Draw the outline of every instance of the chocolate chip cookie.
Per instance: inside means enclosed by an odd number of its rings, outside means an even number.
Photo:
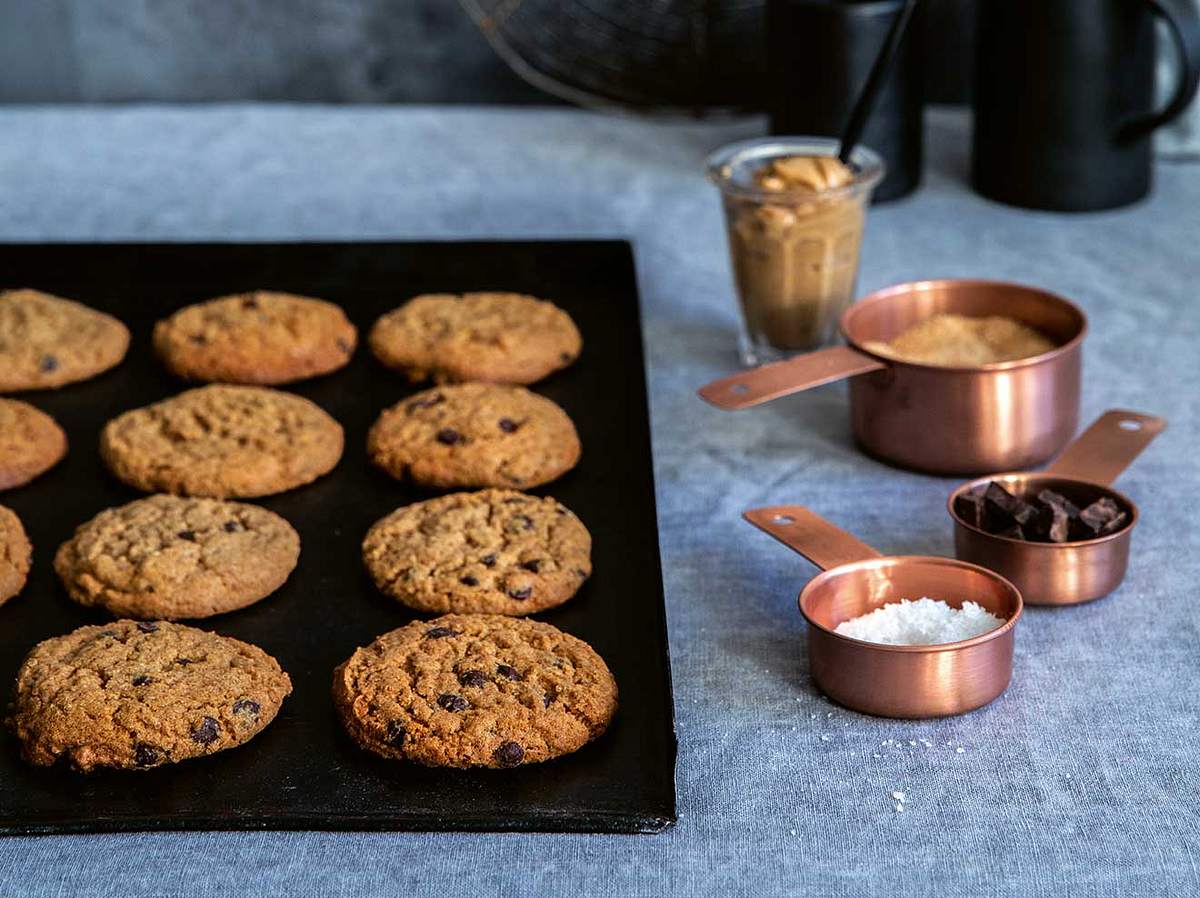
[[[579,460],[581,448],[575,427],[564,411],[550,400],[519,387],[483,384],[460,384],[420,392],[383,412],[368,433],[368,454],[374,463],[397,478],[409,478],[421,485],[443,488],[464,487],[531,487],[550,482],[572,468]]]
[[[209,754],[246,743],[274,719],[292,685],[287,675],[270,655],[250,644],[176,623],[119,620],[102,626],[88,626],[38,644],[25,659],[16,678],[12,715],[8,722],[22,744],[23,757],[31,764],[48,767],[62,759],[83,773],[99,767],[145,769]]]
[[[29,289],[0,291],[0,392],[7,392],[53,388],[91,378],[117,365],[123,358],[128,348],[130,337],[128,329],[117,319],[76,302]]]
[[[100,449],[104,461],[118,478],[137,489],[216,498],[264,496],[304,485],[331,471],[340,458],[344,442],[342,427],[316,404],[293,394],[261,387],[213,385],[185,392],[151,405],[125,413],[107,423],[101,434]]]
[[[256,291],[217,298],[186,307],[156,324],[153,337],[154,347],[161,360],[174,374],[189,380],[270,385],[288,383],[332,372],[344,366],[353,354],[358,332],[339,306],[323,300],[270,291]]]
[[[603,659],[584,642],[543,622],[495,615],[447,615],[428,622],[418,621],[383,635],[355,653],[334,672],[333,700],[347,733],[362,747],[384,757],[409,760],[431,766],[504,768],[547,760],[573,752],[604,732],[617,709],[617,685]]]
[[[382,364],[406,374],[413,382],[431,378],[439,383],[470,381],[530,384],[574,362],[583,347],[580,334],[570,315],[550,302],[517,293],[477,292],[460,295],[436,294],[419,296],[378,319],[369,334],[369,346]]]
[[[211,499],[157,495],[104,511],[78,528],[72,538],[60,546],[53,564],[70,597],[83,606],[100,606],[116,616],[146,619],[201,618],[245,607],[267,596],[282,586],[298,561],[300,546],[298,535],[287,521],[270,511],[254,505]]]
[[[521,616],[558,605],[571,598],[591,573],[591,536],[579,518],[553,498],[540,498],[513,491],[492,489],[473,493],[457,493],[403,507],[375,523],[363,542],[363,561],[379,590],[422,612],[496,613]]]
[[[66,434],[51,416],[24,402],[8,399],[0,399],[0,490],[12,488],[26,484],[55,465],[67,452]]]
[[[32,547],[19,518],[13,511],[4,506],[0,506],[0,605],[19,593],[24,586],[31,566]]]

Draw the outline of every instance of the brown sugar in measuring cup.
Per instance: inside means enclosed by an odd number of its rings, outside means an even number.
[[[1078,423],[1082,346],[1087,327],[1085,315],[1071,302],[1046,291],[1017,284],[977,280],[935,280],[903,284],[878,291],[852,305],[841,317],[841,332],[849,345],[829,348],[777,362],[714,381],[699,390],[700,397],[723,410],[738,410],[849,377],[851,423],[855,440],[868,455],[901,467],[938,474],[968,475],[1033,467],[1056,455],[1069,440]],[[870,345],[889,342],[910,327],[941,314],[1009,317],[1039,331],[1056,345],[1051,351],[1028,358],[969,367],[954,367],[910,362],[872,351]]]
[[[998,574],[968,562],[933,556],[885,556],[802,506],[784,505],[745,511],[744,518],[824,570],[810,581],[799,594],[798,605],[807,623],[807,643],[811,674],[820,691],[839,704],[867,714],[899,718],[927,718],[961,714],[986,705],[1004,692],[1012,676],[1014,632],[1023,604],[1019,589]],[[897,645],[870,643],[835,633],[837,625],[893,602],[924,597],[940,599],[957,608],[969,599],[1006,622],[1000,627],[965,641],[932,645]]]
[[[961,485],[950,494],[947,507],[953,521],[956,557],[998,572],[1016,585],[1030,605],[1067,605],[1087,602],[1108,595],[1120,585],[1126,573],[1132,533],[1140,513],[1131,499],[1109,486],[1167,425],[1165,419],[1132,411],[1112,410],[1103,414],[1043,472],[1020,472],[989,475]],[[1109,499],[1125,517],[1124,524],[1113,532],[1083,540],[1063,542],[1033,542],[987,532],[966,519],[960,512],[959,498],[986,488],[993,481],[1015,496],[1030,497],[1048,489],[1059,494],[1081,509],[1100,499]]]

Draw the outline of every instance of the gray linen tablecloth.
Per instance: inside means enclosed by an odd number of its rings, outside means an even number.
[[[699,172],[706,151],[757,130],[757,123],[714,125],[644,123],[565,110],[248,107],[0,110],[0,240],[474,238],[629,236],[635,244],[645,316],[661,536],[679,733],[679,825],[658,837],[299,833],[157,834],[0,839],[0,896],[281,895],[587,895],[812,894],[1184,895],[1200,893],[1200,683],[1198,475],[1200,471],[1200,168],[1162,165],[1154,198],[1130,210],[1079,216],[1035,214],[989,204],[964,186],[970,146],[966,118],[943,112],[929,117],[930,171],[918,195],[871,212],[860,287],[865,291],[902,280],[950,276],[1016,279],[1074,297],[1091,316],[1084,395],[1085,421],[1111,406],[1165,414],[1172,426],[1120,481],[1143,509],[1128,580],[1116,594],[1092,605],[1060,610],[1028,609],[1018,631],[1015,679],[1006,695],[979,713],[935,722],[889,722],[841,710],[819,697],[809,680],[795,595],[813,568],[738,519],[746,506],[802,501],[886,552],[949,553],[952,541],[942,502],[952,482],[889,469],[852,450],[842,384],[732,416],[700,403],[694,388],[734,367],[734,308],[717,198]],[[906,792],[906,810],[895,811],[892,790]]]

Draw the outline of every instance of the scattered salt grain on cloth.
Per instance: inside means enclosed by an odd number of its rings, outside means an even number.
[[[976,603],[965,601],[959,610],[942,601],[923,597],[915,601],[905,600],[884,605],[872,612],[843,622],[836,627],[835,633],[855,639],[878,644],[903,645],[928,645],[950,643],[972,638],[1001,626],[1005,622]]]

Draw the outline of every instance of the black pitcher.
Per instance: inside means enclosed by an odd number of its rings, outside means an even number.
[[[1200,19],[1186,0],[982,0],[979,9],[973,176],[976,189],[986,196],[1013,205],[1058,211],[1089,211],[1123,206],[1144,197],[1151,187],[1152,132],[1182,112],[1194,97],[1200,77]],[[1153,112],[1156,55],[1155,15],[1165,19],[1182,60],[1180,81],[1163,111]]]

